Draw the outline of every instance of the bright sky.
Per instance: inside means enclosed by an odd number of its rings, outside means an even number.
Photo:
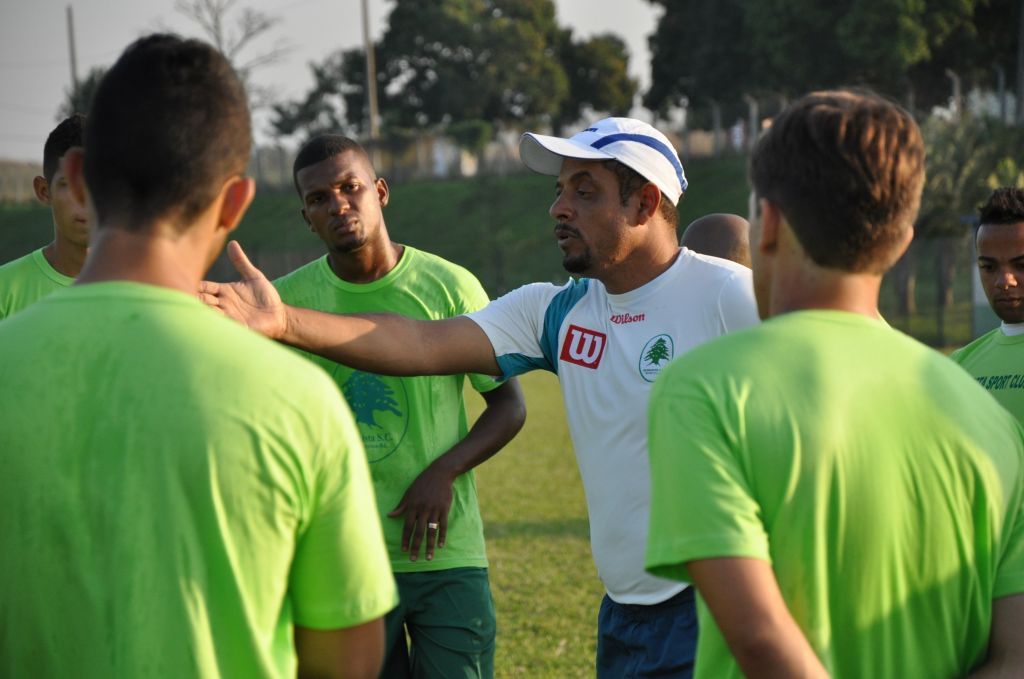
[[[71,81],[65,16],[68,3],[73,7],[79,78],[84,78],[92,66],[109,66],[128,43],[143,34],[163,29],[200,37],[199,28],[174,10],[174,0],[3,0],[0,9],[0,158],[41,161],[44,139],[56,123],[56,112]],[[307,63],[318,61],[333,50],[361,45],[360,0],[238,0],[237,6],[253,8],[281,18],[282,22],[255,47],[270,48],[278,39],[291,49],[281,62],[254,72],[257,83],[271,88],[279,99],[296,99],[313,84]],[[572,27],[577,37],[609,32],[621,35],[631,51],[631,71],[644,88],[649,80],[647,37],[654,29],[658,10],[646,0],[555,0],[560,25]],[[379,39],[391,4],[386,0],[370,0],[371,31]]]

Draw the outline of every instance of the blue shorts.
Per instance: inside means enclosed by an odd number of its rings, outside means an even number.
[[[638,679],[652,677],[687,679],[692,678],[698,627],[693,587],[688,587],[665,602],[651,605],[618,604],[605,595],[599,611],[596,670],[598,679]]]

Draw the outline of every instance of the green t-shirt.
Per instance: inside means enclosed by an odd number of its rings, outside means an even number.
[[[463,567],[486,567],[487,562],[474,473],[462,474],[454,483],[445,548],[436,550],[432,561],[421,558],[411,563],[408,553],[400,551],[404,517],[390,518],[386,516],[400,501],[408,487],[427,466],[464,437],[468,430],[463,394],[464,375],[448,376],[392,377],[358,371],[311,354],[303,354],[326,369],[340,387],[354,413],[366,449],[392,568],[397,572],[429,571]],[[465,269],[429,253],[406,246],[397,266],[380,279],[368,284],[351,284],[339,278],[330,268],[326,255],[273,282],[286,304],[335,313],[390,312],[417,319],[435,320],[455,317],[486,306],[489,298],[476,278]],[[492,377],[469,375],[475,389],[482,393],[499,386]]]
[[[1024,335],[1010,336],[1005,335],[997,327],[949,356],[971,374],[1004,407],[1020,422],[1024,423]]]
[[[663,370],[652,391],[650,414],[652,505],[646,565],[653,574],[686,580],[686,562],[714,557],[747,557],[770,561],[789,610],[833,678],[930,678],[962,676],[985,656],[993,599],[1024,591],[1024,431],[965,373],[946,358],[875,320],[837,311],[792,312],[694,349]],[[703,601],[695,676],[716,679],[742,676]]]
[[[118,282],[72,286],[0,323],[0,629],[0,677],[295,677],[293,623],[316,629],[347,628],[384,615],[398,600],[376,515],[367,465],[351,418],[334,384],[319,370],[288,351],[205,308],[196,298],[164,288]]]
[[[0,320],[32,304],[51,293],[69,286],[74,282],[73,278],[63,275],[52,267],[46,259],[42,248],[0,266]]]

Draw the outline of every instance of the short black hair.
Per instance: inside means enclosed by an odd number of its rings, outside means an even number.
[[[303,169],[348,151],[356,152],[365,158],[372,172],[375,176],[375,170],[364,148],[355,140],[346,136],[338,134],[322,134],[314,137],[307,141],[300,149],[293,164],[293,183],[301,198],[301,191],[297,182],[297,173]]]
[[[899,247],[917,216],[925,173],[925,149],[920,129],[909,112],[893,102],[867,90],[834,90],[810,93],[784,109],[755,146],[750,158],[749,175],[756,195],[774,203],[784,215],[805,252],[819,266],[854,273],[884,273],[900,254]]]
[[[994,225],[1007,224],[1013,224],[1024,222],[1024,188],[1004,187],[995,190],[984,204],[979,208],[980,224],[990,224]]]
[[[76,113],[60,122],[48,136],[44,146],[43,157],[43,175],[47,182],[51,182],[58,168],[61,159],[70,148],[83,146],[83,137],[86,118],[84,114]]]
[[[169,34],[155,34],[141,38],[129,46],[104,77],[94,99],[85,136],[85,179],[95,206],[99,228],[113,215],[125,220],[124,228],[142,229],[157,218],[170,217],[187,224],[207,208],[230,176],[244,172],[251,152],[251,125],[245,90],[226,57],[206,43]]]
[[[619,185],[619,195],[621,204],[625,206],[632,195],[650,181],[644,177],[637,171],[617,160],[611,159],[602,161],[602,165],[616,175]],[[662,193],[659,213],[673,229],[677,228],[679,219],[677,206]],[[683,196],[681,195],[679,200],[681,201]]]

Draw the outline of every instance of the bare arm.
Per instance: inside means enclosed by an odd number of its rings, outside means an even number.
[[[198,297],[205,303],[266,336],[357,369],[378,374],[411,376],[420,375],[472,373],[499,375],[500,371],[489,339],[478,325],[464,316],[434,321],[415,320],[392,314],[338,315],[285,305],[268,279],[252,265],[236,241],[228,244],[229,257],[243,278],[240,282],[223,284],[203,281]]]
[[[1007,679],[1024,676],[1024,593],[996,599],[993,603],[993,612],[989,646],[987,659],[969,676],[973,679]]]
[[[457,477],[474,468],[493,456],[517,434],[525,422],[526,408],[521,389],[517,381],[512,379],[493,390],[482,394],[487,406],[465,437],[445,453],[433,461],[412,483],[397,506],[389,513],[389,517],[405,516],[401,549],[409,551],[411,561],[417,560],[421,544],[425,538],[425,558],[432,560],[435,547],[442,548],[445,544],[449,512],[452,501],[452,487]],[[438,523],[437,531],[426,528],[431,523]]]
[[[294,634],[298,663],[298,679],[377,679],[383,663],[384,653],[384,626],[382,617],[354,627],[330,630],[318,630],[296,626]]]
[[[728,557],[697,560],[688,563],[687,568],[695,585],[708,606],[734,657],[745,675],[751,679],[770,678],[826,678],[828,674],[789,612],[783,599],[773,572],[768,563],[757,559]]]

